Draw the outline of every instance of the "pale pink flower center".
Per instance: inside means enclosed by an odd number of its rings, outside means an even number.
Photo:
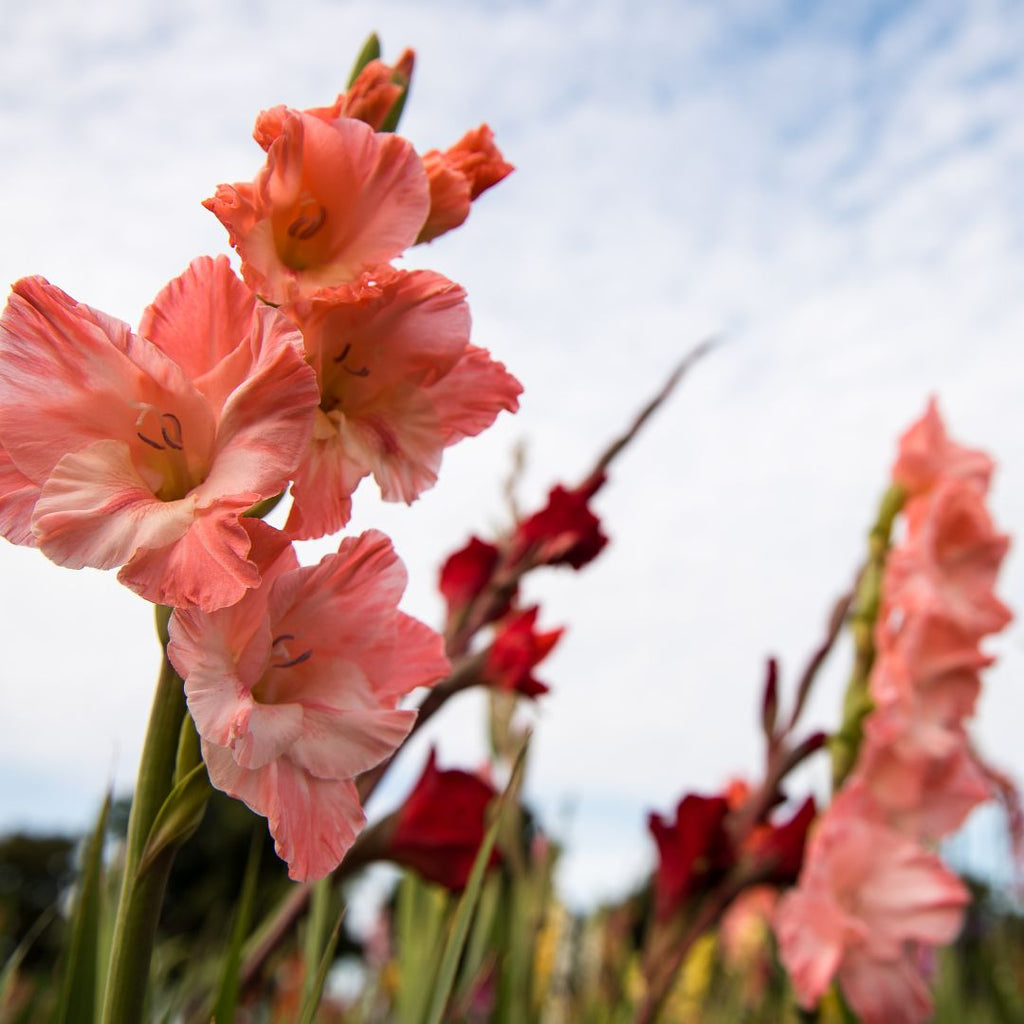
[[[330,250],[330,234],[322,230],[327,223],[328,213],[326,206],[309,192],[304,190],[293,203],[272,211],[273,236],[276,252],[282,263],[290,269],[300,271],[329,262]]]
[[[283,675],[277,670],[291,670],[309,661],[314,653],[312,648],[305,648],[300,640],[292,633],[283,633],[273,638],[268,669],[251,691],[254,700],[262,704],[293,703],[295,698],[295,679],[288,679],[288,672]]]

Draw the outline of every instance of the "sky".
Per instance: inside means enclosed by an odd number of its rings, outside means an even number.
[[[541,674],[553,691],[526,714],[536,727],[526,790],[547,828],[568,846],[559,883],[578,903],[625,893],[654,861],[645,815],[670,812],[686,791],[708,792],[761,766],[755,715],[766,656],[778,654],[790,686],[819,637],[832,602],[852,581],[900,433],[936,395],[952,435],[998,459],[993,515],[1010,533],[1024,528],[1024,357],[1024,4],[991,0],[915,2],[585,2],[581,0],[300,3],[4,0],[0,56],[0,282],[39,272],[78,299],[134,324],[162,285],[198,254],[229,252],[224,229],[200,204],[222,182],[251,180],[263,159],[249,132],[260,108],[327,104],[343,87],[352,58],[371,29],[382,34],[386,59],[413,45],[418,63],[402,130],[420,151],[449,144],[484,121],[517,171],[478,201],[463,228],[411,253],[403,265],[431,267],[468,288],[476,343],[490,349],[525,385],[520,412],[446,453],[439,484],[412,507],[383,505],[364,484],[350,529],[384,528],[410,569],[405,610],[438,625],[437,565],[472,532],[486,535],[508,524],[502,493],[516,443],[527,449],[519,497],[528,507],[558,481],[576,482],[688,349],[712,333],[723,338],[615,467],[596,504],[612,544],[590,568],[531,578],[526,597],[542,604],[541,626],[569,628]],[[148,607],[108,574],[53,567],[38,551],[0,546],[0,722],[0,827],[78,828],[90,820],[108,783],[127,789],[134,776],[157,663]],[[989,644],[1000,661],[989,673],[973,733],[990,759],[1024,777],[1024,638],[1015,625]],[[446,709],[397,765],[370,816],[399,802],[433,741],[443,766],[476,766],[485,754],[482,699],[469,694]],[[850,651],[840,646],[808,709],[807,726],[834,727]],[[1002,574],[1002,598],[1024,608],[1024,568],[1013,550]],[[306,563],[335,548],[337,539],[302,545]],[[821,786],[820,769],[798,785]]]

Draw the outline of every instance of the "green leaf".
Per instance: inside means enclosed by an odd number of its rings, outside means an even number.
[[[57,908],[54,904],[42,912],[26,933],[21,941],[8,958],[0,974],[0,1009],[8,1004],[17,973],[25,957],[41,934],[57,915]]]
[[[343,906],[323,953],[312,989],[307,994],[302,1007],[297,1024],[313,1024],[314,1018],[321,999],[328,972],[332,964],[339,939],[341,927],[345,914],[345,907]]]
[[[314,883],[306,923],[304,947],[304,960],[305,972],[303,989],[305,998],[309,998],[313,990],[315,979],[313,968],[314,964],[319,964],[325,945],[330,914],[331,896],[331,883],[329,878],[323,878]]]
[[[380,59],[381,53],[380,40],[375,32],[371,32],[364,43],[356,59],[345,89],[350,88],[364,67],[373,60]]]
[[[438,972],[427,1017],[426,1024],[441,1024],[451,993],[460,959],[469,934],[470,928],[481,892],[488,863],[501,825],[504,812],[509,805],[509,793],[517,793],[529,740],[528,736],[516,758],[508,784],[499,799],[494,818],[474,861],[468,882],[457,906]]]
[[[60,974],[60,997],[54,1020],[60,1024],[90,1024],[96,1017],[98,1006],[98,985],[101,913],[103,890],[103,847],[112,795],[108,792],[102,806],[94,829],[86,844],[71,921],[70,940],[66,948]]]
[[[135,877],[136,881],[145,875],[164,851],[172,847],[177,849],[194,833],[202,819],[212,789],[208,777],[205,764],[200,763],[175,785],[158,812],[151,829]]]
[[[242,950],[250,924],[255,897],[263,838],[263,829],[261,821],[254,827],[253,836],[231,934],[224,958],[218,990],[211,1019],[219,1024],[229,1024],[234,1021],[238,994],[238,984]]]

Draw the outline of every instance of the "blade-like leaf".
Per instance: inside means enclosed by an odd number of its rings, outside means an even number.
[[[94,829],[85,847],[71,921],[70,938],[60,970],[60,998],[54,1020],[60,1024],[90,1024],[95,1019],[97,1008],[101,910],[101,901],[103,894],[103,847],[112,795],[108,792],[102,806]]]
[[[343,906],[323,953],[314,982],[304,1001],[297,1024],[313,1024],[314,1018],[321,999],[328,972],[333,961],[346,908]]]
[[[364,67],[373,60],[379,59],[381,54],[380,40],[375,32],[371,32],[366,40],[355,61],[345,89],[350,88]]]
[[[517,793],[530,737],[526,738],[516,758],[508,784],[499,799],[494,818],[475,859],[466,887],[458,904],[443,954],[426,1020],[428,1024],[441,1024],[454,983],[458,966],[467,938],[482,888],[486,871],[502,820],[503,814],[509,802],[509,793]]]
[[[172,846],[179,847],[193,834],[201,821],[212,789],[208,777],[205,764],[200,763],[175,785],[158,812],[151,829],[136,874],[136,879],[141,878],[155,862],[162,852]]]
[[[239,987],[239,968],[242,950],[249,928],[255,896],[263,837],[263,828],[259,825],[254,828],[253,836],[230,938],[225,954],[212,1017],[217,1024],[229,1024],[234,1021]]]

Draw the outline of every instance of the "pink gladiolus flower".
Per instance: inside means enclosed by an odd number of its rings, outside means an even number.
[[[257,568],[248,556],[250,540],[239,519],[251,505],[282,490],[308,442],[317,395],[314,375],[302,359],[299,335],[277,311],[257,304],[224,260],[199,259],[161,293],[142,321],[149,339],[133,334],[127,325],[75,301],[40,277],[17,282],[0,324],[0,525],[10,541],[36,544],[53,561],[73,568],[122,566],[118,579],[150,601],[172,605],[197,604],[207,610],[232,604],[260,581]]]
[[[218,186],[216,194],[204,203],[228,229],[231,243],[242,257],[242,274],[249,286],[272,302],[282,303],[357,279],[363,272],[391,260],[413,243],[429,210],[429,190],[423,164],[408,141],[394,134],[380,134],[354,117],[327,121],[313,114],[286,109],[266,118],[268,138],[272,136],[265,165],[254,182]]]
[[[463,289],[431,271],[402,272],[381,266],[353,285],[327,291],[285,308],[302,329],[307,357],[316,372],[322,394],[311,446],[296,474],[292,492],[295,502],[286,528],[297,538],[312,538],[341,529],[351,516],[351,494],[365,476],[373,474],[385,500],[410,502],[435,483],[443,449],[488,427],[502,409],[516,411],[521,387],[502,365],[468,342],[470,320]]]
[[[864,813],[858,794],[845,792],[835,799],[810,842],[798,888],[782,897],[774,922],[781,955],[802,1006],[812,1008],[837,974],[848,1002],[867,1024],[888,1024],[893,1021],[920,1022],[930,1013],[931,1002],[914,957],[915,943],[931,946],[945,945],[957,935],[968,895],[962,884],[930,853]]]
[[[408,734],[416,712],[396,707],[400,698],[418,686],[431,685],[449,672],[438,634],[396,609],[407,578],[388,538],[374,530],[342,541],[337,553],[310,567],[300,567],[287,536],[256,520],[245,521],[264,582],[234,606],[210,613],[180,608],[171,619],[168,654],[184,681],[188,705],[200,736],[211,783],[267,818],[280,856],[287,861],[293,880],[323,878],[339,864],[365,821],[353,779],[392,754]]]
[[[443,153],[437,150],[428,151],[423,158],[430,185],[430,211],[416,241],[421,243],[427,242],[460,225],[467,219],[473,200],[503,179],[515,169],[506,161],[494,143],[492,130],[485,124],[466,133],[458,142]]]
[[[961,480],[946,479],[933,490],[907,542],[892,550],[887,563],[884,582],[884,603],[880,619],[883,635],[898,629],[904,616],[931,614],[946,618],[963,632],[974,638],[1000,630],[1011,620],[1012,614],[993,592],[995,579],[1009,544],[1008,536],[996,532],[979,489]],[[894,623],[892,611],[899,608],[899,615]]]
[[[992,460],[983,452],[967,448],[950,440],[938,412],[934,398],[929,401],[925,414],[909,428],[900,439],[898,455],[892,471],[893,480],[905,488],[909,499],[915,499],[926,494],[943,478],[953,478],[967,481],[983,494],[987,491],[993,468]]]

